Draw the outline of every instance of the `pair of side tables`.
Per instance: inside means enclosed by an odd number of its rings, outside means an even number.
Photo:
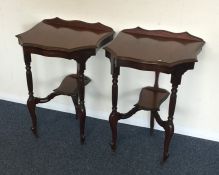
[[[111,149],[116,150],[117,132],[117,128],[118,120],[128,118],[140,110],[145,110],[150,111],[150,133],[153,134],[154,120],[165,130],[165,134],[163,156],[163,162],[168,158],[168,151],[170,142],[174,132],[173,116],[175,110],[178,84],[180,85],[182,76],[186,71],[194,68],[195,62],[197,62],[197,56],[204,44],[203,40],[186,32],[182,33],[174,33],[162,30],[146,30],[139,27],[131,29],[126,29],[120,32],[113,41],[114,32],[113,29],[100,23],[87,23],[80,21],[66,21],[59,18],[52,19],[46,19],[41,22],[28,31],[18,35],[19,44],[23,47],[24,59],[26,67],[26,71],[27,85],[29,93],[29,97],[27,101],[27,105],[32,121],[32,131],[37,137],[37,119],[35,111],[37,103],[45,103],[59,95],[66,95],[71,97],[75,106],[76,116],[80,122],[80,141],[84,144],[85,134],[84,135],[86,113],[84,101],[85,87],[91,80],[83,74],[86,68],[86,62],[91,56],[95,55],[99,48],[108,43],[109,43],[105,48],[106,57],[110,59],[111,64],[112,84],[112,111],[109,117],[109,120],[112,132],[112,138]],[[77,63],[77,73],[66,76],[58,88],[54,90],[51,94],[44,98],[34,97],[31,67],[31,54],[37,54],[49,57],[59,57],[71,60],[74,59]],[[155,72],[155,81],[154,86],[142,88],[138,101],[131,110],[126,113],[121,113],[117,111],[118,90],[118,77],[120,73],[120,67],[128,67],[141,70]],[[160,73],[171,74],[171,82],[172,86],[171,93],[164,89],[160,88],[158,82]],[[161,104],[168,98],[170,93],[168,119],[165,121],[162,120],[158,112]]]

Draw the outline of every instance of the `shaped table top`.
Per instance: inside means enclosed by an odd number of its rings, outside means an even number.
[[[155,65],[167,67],[173,67],[180,64],[185,63],[191,63],[197,61],[197,56],[205,42],[200,38],[193,36],[186,32],[182,33],[173,33],[168,31],[160,30],[146,30],[138,27],[133,29],[126,29],[120,32],[114,40],[105,48],[107,57],[116,59],[123,62],[128,61],[132,63],[137,63],[149,65]]]
[[[106,43],[112,40],[114,32],[111,28],[100,23],[88,23],[80,21],[69,21],[63,20],[59,18],[54,18],[52,19],[46,19],[36,25],[31,29],[21,34],[17,35],[20,44],[24,47],[32,47],[52,51],[57,51],[72,52],[85,49],[95,49],[100,47]]]

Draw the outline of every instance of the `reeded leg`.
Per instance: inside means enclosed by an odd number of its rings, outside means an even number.
[[[85,88],[84,79],[85,62],[77,62],[77,66],[78,84],[79,102],[79,106],[78,110],[79,112],[79,116],[78,114],[80,121],[80,138],[81,144],[83,144],[85,140],[85,132],[84,134],[85,127],[86,111],[84,103]]]
[[[153,135],[154,129],[154,116],[152,111],[151,110],[150,123],[150,135]]]
[[[78,92],[76,95],[71,97],[75,107],[76,119],[78,119],[79,111],[78,97]]]
[[[24,49],[24,59],[26,67],[26,76],[28,89],[29,95],[29,97],[27,101],[27,105],[32,121],[32,125],[31,129],[34,135],[37,136],[37,120],[35,112],[36,105],[34,96],[33,95],[33,86],[32,75],[30,63],[31,63],[31,54],[27,52],[26,53]]]

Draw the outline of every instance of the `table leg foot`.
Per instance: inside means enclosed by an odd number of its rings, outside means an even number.
[[[112,133],[112,141],[110,145],[111,145],[111,148],[114,152],[116,149],[117,135],[117,130],[118,118],[116,114],[117,113],[111,113],[110,118],[109,116],[109,121]]]
[[[164,154],[163,157],[163,162],[164,162],[168,159],[169,155],[170,154]]]
[[[174,126],[172,121],[166,121],[164,125],[165,133],[164,148],[163,157],[163,161],[166,161],[168,159],[169,155],[169,147],[172,137],[174,133]]]
[[[110,146],[113,152],[117,151],[116,150],[116,144],[114,143],[110,143]]]
[[[80,143],[83,145],[85,142],[85,136],[83,135],[84,136],[80,136]]]
[[[160,162],[161,165],[164,165],[167,160],[168,160],[169,156],[169,154],[165,154],[167,155],[163,155],[163,157]]]
[[[29,97],[29,99],[27,101],[27,105],[32,121],[32,125],[31,129],[34,135],[37,136],[37,119],[35,111],[36,107],[36,106],[35,102],[34,97]]]
[[[37,128],[35,128],[31,127],[31,130],[35,137],[38,138]]]

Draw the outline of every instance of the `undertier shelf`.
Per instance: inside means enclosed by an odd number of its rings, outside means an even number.
[[[135,105],[145,110],[159,110],[160,105],[168,98],[169,94],[169,92],[167,90],[159,88],[151,87],[144,87],[146,88],[142,88],[139,98],[139,100],[137,104]]]
[[[76,74],[73,74],[66,76],[63,80],[60,85],[57,89],[54,89],[54,92],[57,94],[63,95],[74,96],[77,94],[78,90],[78,78]],[[92,80],[89,77],[84,76],[84,84],[86,85]]]

